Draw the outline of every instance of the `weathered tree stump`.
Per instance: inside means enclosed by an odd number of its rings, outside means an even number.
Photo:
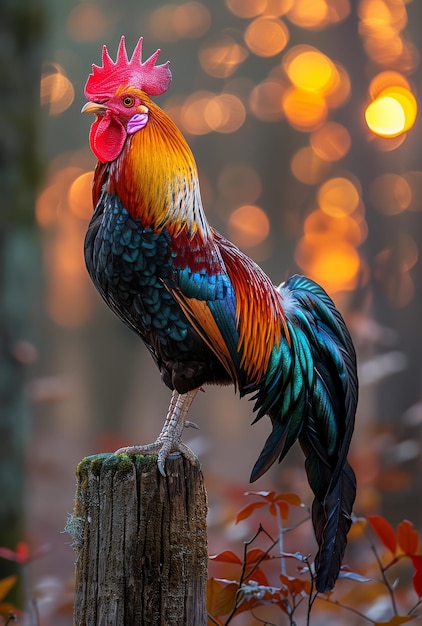
[[[206,495],[201,471],[180,456],[166,460],[167,477],[162,477],[158,471],[155,457],[133,457],[102,454],[83,459],[77,469],[78,484],[74,512],[66,528],[73,536],[76,555],[76,578],[74,616],[74,626],[205,626],[207,622],[206,605],[207,551],[206,518],[207,508]]]

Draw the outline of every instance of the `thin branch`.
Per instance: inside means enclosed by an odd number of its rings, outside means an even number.
[[[383,566],[373,543],[370,541],[371,548],[373,552],[382,576],[383,581],[387,589],[390,596],[393,610],[395,616],[397,616],[398,612],[395,598],[394,591],[386,575],[386,570]]]

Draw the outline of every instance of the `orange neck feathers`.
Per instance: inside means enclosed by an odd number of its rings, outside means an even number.
[[[196,165],[193,155],[183,136],[174,123],[154,102],[148,100],[149,120],[145,127],[132,135],[128,135],[125,145],[119,157],[110,164],[108,192],[117,194],[131,215],[141,220],[144,227],[159,230],[165,226],[171,236],[176,237],[183,232],[189,239],[198,234],[203,240],[210,238],[210,229],[203,211]]]

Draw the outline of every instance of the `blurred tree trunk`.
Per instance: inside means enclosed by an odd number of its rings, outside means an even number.
[[[23,539],[24,451],[27,429],[27,412],[24,394],[25,365],[33,358],[33,350],[28,342],[31,310],[31,293],[39,264],[35,246],[34,209],[36,186],[39,176],[39,164],[36,152],[39,102],[40,48],[43,25],[43,14],[40,4],[26,0],[3,2],[0,9],[0,183],[1,195],[0,232],[0,545],[14,549],[17,542]],[[13,572],[14,564],[0,559],[0,579]],[[18,601],[16,594],[12,601]]]

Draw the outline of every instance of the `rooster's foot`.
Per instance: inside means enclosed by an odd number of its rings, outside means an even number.
[[[165,462],[169,455],[175,452],[179,452],[194,465],[199,465],[199,460],[192,450],[181,441],[183,430],[186,427],[199,428],[195,423],[185,420],[191,404],[198,390],[194,390],[183,394],[173,391],[168,413],[162,430],[156,441],[150,444],[125,447],[118,449],[114,454],[125,454],[129,455],[146,454],[157,454],[158,458],[157,461],[158,469],[163,476],[166,476],[165,467]]]

